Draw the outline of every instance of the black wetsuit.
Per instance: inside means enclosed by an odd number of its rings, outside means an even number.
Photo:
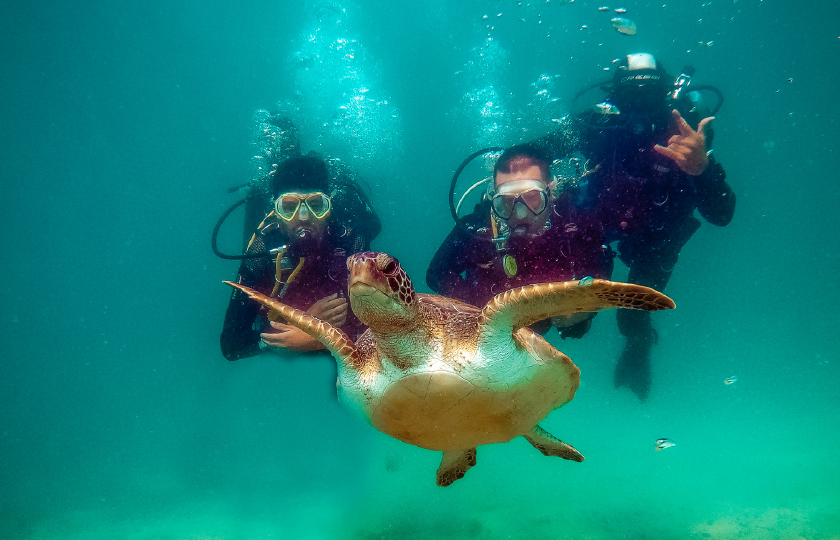
[[[320,299],[333,294],[346,298],[348,273],[344,249],[326,245],[315,254],[307,255],[299,272],[279,300],[304,312]],[[267,319],[267,310],[237,289],[232,294],[226,314],[220,340],[222,354],[229,360],[235,360],[260,354],[260,333],[272,331]],[[239,270],[238,282],[270,296],[276,281],[276,267],[275,258],[267,256],[243,261]],[[283,233],[275,229],[265,234],[258,233],[247,253],[257,253],[287,244],[287,239]],[[353,341],[360,336],[364,327],[348,308],[347,321],[342,328]],[[295,269],[300,261],[300,257],[290,253],[288,265]],[[287,269],[282,276],[287,279],[291,272]]]
[[[304,265],[281,299],[283,303],[304,311],[321,298],[334,294],[346,298],[348,271],[346,265],[347,257],[356,252],[369,250],[371,241],[380,233],[381,223],[368,198],[360,188],[357,177],[339,159],[326,159],[330,180],[331,218],[325,241],[317,253],[306,256]],[[260,333],[271,330],[266,318],[266,310],[236,289],[231,296],[220,340],[222,353],[230,361],[259,354]],[[245,259],[239,268],[239,282],[269,296],[275,286],[276,258],[267,256],[253,259]],[[300,260],[295,254],[293,244],[280,229],[269,227],[256,233],[247,253],[260,253],[286,245],[291,245],[289,263],[293,269]],[[348,308],[347,322],[342,328],[353,341],[364,331],[364,327]],[[250,204],[268,212],[267,197],[255,197]],[[291,272],[285,271],[284,280]]]
[[[429,287],[437,293],[480,307],[484,305],[497,294],[513,288],[530,284],[581,279],[588,276],[608,279],[612,266],[612,256],[604,245],[604,234],[601,225],[593,215],[577,211],[572,203],[570,194],[565,194],[553,205],[549,229],[537,237],[511,237],[508,241],[508,249],[503,253],[498,252],[492,240],[489,201],[481,203],[453,229],[436,253],[427,271],[426,280]],[[511,255],[516,262],[517,272],[512,277],[505,274],[503,254]],[[581,326],[563,333],[564,337],[579,337],[590,327],[587,320]],[[550,321],[542,321],[531,327],[542,334],[550,328]]]
[[[664,129],[651,134],[636,135],[631,128],[632,122],[625,128],[604,121],[595,129],[585,116],[573,126],[566,126],[534,142],[556,160],[567,157],[578,148],[588,161],[587,170],[598,169],[586,177],[581,208],[597,215],[603,226],[607,242],[618,241],[618,256],[629,268],[628,281],[661,290],[665,289],[682,248],[700,226],[700,221],[693,216],[695,208],[710,224],[726,226],[733,217],[736,199],[722,166],[711,155],[708,167],[699,176],[691,176],[679,169],[676,163],[652,149],[656,143],[666,146],[671,133]],[[656,339],[649,312],[619,309],[617,316],[619,329],[628,339],[628,346],[617,367],[616,384],[629,386],[644,400],[650,387],[649,350]],[[686,111],[682,116],[696,129],[699,116]],[[713,134],[707,125],[706,142],[710,148]]]

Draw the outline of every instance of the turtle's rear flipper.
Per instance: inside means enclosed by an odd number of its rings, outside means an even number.
[[[546,456],[555,456],[574,461],[581,462],[585,459],[583,455],[573,447],[555,437],[537,425],[532,429],[530,433],[524,436],[527,441]]]
[[[455,481],[463,477],[467,470],[468,470],[476,464],[477,450],[475,448],[464,450],[444,451],[441,463],[437,471],[437,485],[443,487],[449,486]]]

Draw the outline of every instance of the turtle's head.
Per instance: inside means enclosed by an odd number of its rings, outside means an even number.
[[[366,252],[354,254],[348,258],[347,263],[350,272],[349,283],[349,297],[352,309],[360,321],[375,331],[387,332],[401,329],[415,322],[417,301],[413,285],[396,258],[384,253]]]

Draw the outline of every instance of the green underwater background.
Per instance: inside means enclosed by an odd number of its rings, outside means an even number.
[[[0,539],[492,539],[499,538],[642,539],[840,539],[840,360],[838,338],[840,70],[840,4],[834,0],[665,0],[604,5],[590,0],[502,0],[171,2],[7,2],[0,17],[0,216]],[[452,225],[446,195],[453,172],[470,152],[488,145],[507,145],[544,135],[568,111],[578,90],[609,77],[615,57],[651,51],[675,76],[686,63],[698,68],[693,82],[718,86],[726,100],[715,121],[715,151],[739,200],[734,221],[723,229],[705,223],[685,248],[667,290],[678,309],[653,315],[661,339],[653,352],[653,389],[645,404],[611,382],[622,343],[613,312],[601,313],[583,340],[549,339],[582,368],[582,384],[575,399],[541,424],[587,456],[582,464],[541,456],[524,439],[479,448],[477,466],[448,489],[434,485],[440,455],[387,438],[345,410],[335,399],[333,362],[326,355],[284,359],[268,355],[228,363],[219,352],[218,338],[237,264],[214,257],[209,238],[217,218],[240,196],[226,191],[254,176],[255,110],[285,110],[300,128],[302,148],[342,158],[367,180],[384,229],[372,247],[397,256],[422,293],[427,264]],[[219,235],[223,250],[236,251],[241,243],[241,215],[235,213]],[[637,24],[637,35],[620,34],[609,24],[618,6]],[[657,453],[654,442],[667,436],[677,445]],[[613,279],[627,277],[620,263]]]

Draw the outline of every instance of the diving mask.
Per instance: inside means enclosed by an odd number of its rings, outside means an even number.
[[[277,197],[275,201],[275,214],[285,221],[292,221],[298,213],[303,203],[311,215],[316,219],[323,219],[329,212],[331,208],[331,202],[329,197],[325,194],[320,192],[306,194],[290,193],[285,193]]]
[[[549,198],[548,187],[542,180],[532,179],[522,179],[504,183],[498,187],[491,200],[494,214],[504,220],[510,219],[516,208],[517,202],[521,202],[535,216],[541,214],[547,207]]]

